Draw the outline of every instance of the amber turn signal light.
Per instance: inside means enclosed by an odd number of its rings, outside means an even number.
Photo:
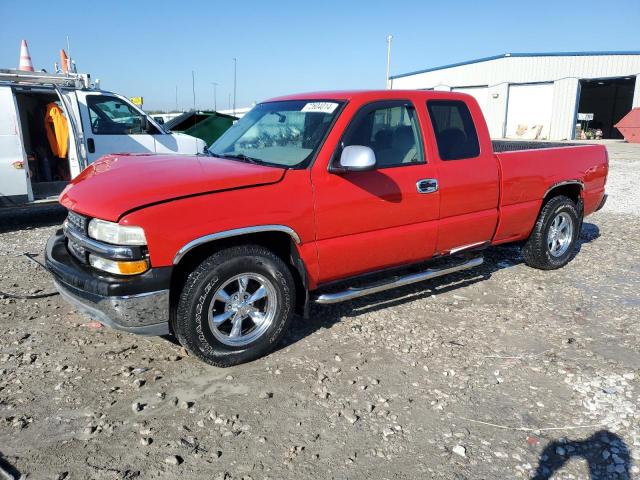
[[[143,273],[148,270],[149,266],[148,260],[128,261],[119,261],[111,260],[93,255],[89,255],[89,261],[90,265],[97,269],[119,275],[134,275]]]

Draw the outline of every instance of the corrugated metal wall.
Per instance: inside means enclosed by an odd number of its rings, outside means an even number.
[[[504,136],[508,102],[508,84],[516,84],[554,82],[554,86],[551,124],[549,128],[549,138],[553,140],[570,139],[573,135],[579,88],[579,79],[637,76],[633,106],[640,106],[640,55],[581,55],[579,56],[544,56],[506,57],[393,78],[391,84],[393,89],[427,89],[446,90],[454,88],[488,86],[488,94],[485,115],[492,137],[497,138]]]
[[[579,88],[579,80],[576,78],[566,78],[554,82],[554,94],[552,106],[552,114],[550,130],[550,139],[556,140],[569,139],[573,137],[576,119]]]

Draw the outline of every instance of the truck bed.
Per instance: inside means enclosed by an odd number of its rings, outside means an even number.
[[[493,151],[497,153],[513,151],[543,149],[586,145],[583,143],[553,142],[540,141],[502,140],[492,140]]]
[[[493,242],[516,241],[527,237],[532,228],[546,194],[553,186],[572,183],[580,186],[585,215],[592,213],[599,205],[604,194],[608,163],[606,149],[603,145],[542,142],[505,142],[511,150],[496,151],[496,155],[499,163],[502,187],[500,204],[501,214],[500,225]]]

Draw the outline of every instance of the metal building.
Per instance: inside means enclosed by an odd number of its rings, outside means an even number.
[[[623,138],[613,126],[633,108],[640,107],[640,51],[615,52],[508,53],[394,76],[389,79],[389,87],[395,89],[416,89],[456,91],[467,93],[475,97],[483,110],[492,137],[559,140],[579,138],[586,133],[593,134],[599,129],[603,138]]]

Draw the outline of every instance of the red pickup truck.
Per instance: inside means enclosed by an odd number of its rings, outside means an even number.
[[[207,154],[191,157],[116,154],[104,157],[84,170],[63,192],[59,202],[69,210],[62,229],[52,236],[46,248],[46,263],[60,292],[66,299],[104,324],[140,334],[175,334],[182,345],[195,356],[218,367],[238,364],[264,355],[278,343],[296,312],[304,315],[310,302],[333,303],[481,265],[481,250],[492,245],[522,241],[524,262],[539,269],[559,269],[572,259],[584,216],[598,210],[604,203],[609,159],[604,146],[491,141],[481,110],[473,97],[462,94],[428,91],[348,91],[293,95],[258,104],[209,148]]]

